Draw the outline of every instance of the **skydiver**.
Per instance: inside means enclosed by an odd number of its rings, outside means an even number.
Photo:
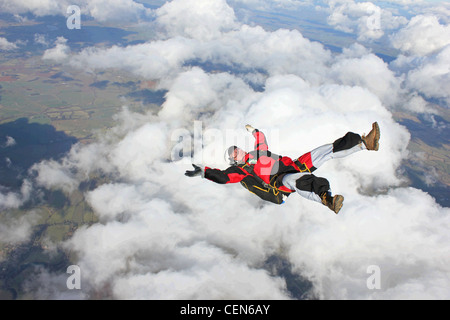
[[[332,143],[321,146],[293,160],[289,157],[276,155],[268,150],[268,145],[264,133],[247,124],[245,129],[255,137],[254,151],[246,152],[236,146],[229,147],[226,152],[229,158],[231,166],[224,170],[216,169],[205,166],[198,166],[192,163],[194,170],[186,171],[185,176],[192,177],[200,175],[204,178],[220,184],[224,184],[241,182],[248,190],[266,200],[281,204],[280,199],[284,199],[292,193],[296,192],[307,199],[319,202],[326,206],[337,214],[343,206],[344,197],[340,195],[333,196],[327,179],[311,174],[330,159],[342,158],[359,151],[366,150],[378,151],[379,147],[380,131],[378,124],[374,122],[368,135],[361,135],[351,132],[336,140]]]

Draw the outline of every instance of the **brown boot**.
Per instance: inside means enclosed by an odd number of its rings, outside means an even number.
[[[368,150],[372,150],[377,151],[379,148],[380,130],[378,125],[375,121],[372,125],[372,129],[368,135],[366,136],[362,135],[362,140]]]
[[[325,192],[321,195],[322,203],[337,214],[338,214],[343,205],[344,197],[341,195],[337,195],[333,197],[332,197],[330,193],[326,192]]]

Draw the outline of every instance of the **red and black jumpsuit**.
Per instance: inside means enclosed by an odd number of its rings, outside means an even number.
[[[295,192],[308,199],[321,202],[320,195],[324,192],[331,192],[329,183],[327,179],[315,176],[312,173],[324,163],[330,159],[341,158],[358,151],[366,149],[359,134],[348,132],[346,135],[330,144],[324,145],[304,154],[297,159],[293,160],[289,157],[277,155],[269,151],[267,142],[264,133],[256,129],[252,133],[255,139],[255,143],[254,150],[246,154],[243,164],[231,166],[225,170],[214,169],[206,166],[204,172],[204,177],[217,183],[224,184],[240,182],[246,178],[253,175],[257,175],[266,183],[276,187],[279,190],[287,194]],[[251,169],[247,168],[251,165]]]

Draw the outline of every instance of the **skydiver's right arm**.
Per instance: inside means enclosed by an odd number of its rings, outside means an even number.
[[[248,124],[245,127],[248,132],[252,133],[255,139],[254,149],[257,150],[262,151],[266,151],[268,150],[268,146],[266,138],[263,132],[260,131],[252,126]]]
[[[204,177],[214,182],[221,184],[236,183],[241,181],[250,174],[236,166],[231,166],[225,170],[213,169],[205,166],[204,173]]]

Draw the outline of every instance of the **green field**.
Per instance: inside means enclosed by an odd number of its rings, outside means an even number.
[[[13,121],[19,118],[26,117],[32,122],[53,125],[57,130],[61,130],[79,139],[84,139],[90,135],[92,130],[111,126],[113,116],[125,105],[132,110],[158,110],[159,105],[153,102],[160,102],[164,93],[149,89],[146,81],[127,75],[110,72],[102,72],[94,74],[64,66],[55,66],[47,64],[38,57],[31,58],[27,60],[17,59],[8,60],[5,56],[0,63],[0,76],[1,82],[0,97],[0,124]]]

